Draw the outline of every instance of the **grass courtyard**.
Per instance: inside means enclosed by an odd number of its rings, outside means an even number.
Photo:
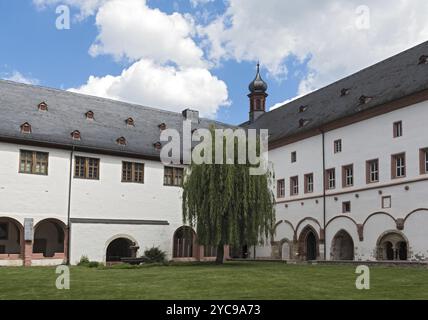
[[[370,267],[371,290],[356,290],[355,285],[355,266],[305,265],[288,265],[276,262],[230,262],[220,266],[213,264],[187,264],[164,266],[148,266],[129,268],[104,268],[71,267],[71,290],[58,290],[55,286],[56,277],[55,268],[46,267],[20,268],[0,267],[0,299],[144,299],[324,299],[428,299],[428,269],[420,267]]]

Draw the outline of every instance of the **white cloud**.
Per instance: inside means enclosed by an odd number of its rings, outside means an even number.
[[[8,80],[21,83],[28,84],[36,85],[40,83],[40,82],[38,79],[28,76],[23,75],[23,74],[18,71],[14,71],[11,73],[7,73],[2,77],[4,80]]]
[[[140,60],[127,69],[124,70],[120,76],[114,76],[108,75],[104,77],[96,77],[92,76],[88,79],[87,83],[79,88],[69,89],[71,91],[99,96],[135,103],[140,103],[150,106],[179,112],[188,107],[199,110],[203,116],[214,117],[219,107],[223,105],[228,105],[228,95],[227,88],[224,82],[213,76],[208,70],[201,68],[188,68],[181,70],[171,66],[160,66],[148,60]]]
[[[305,58],[311,57],[308,63],[309,73],[301,82],[298,94],[309,92],[428,39],[428,21],[426,17],[428,10],[428,2],[424,0],[398,0],[394,1],[384,0],[370,1],[368,5],[370,16],[370,28],[366,30],[358,29],[356,22],[362,17],[355,10],[362,4],[360,0],[327,0],[323,1],[303,0],[265,0],[262,4],[257,0],[229,0],[229,6],[225,14],[206,26],[198,29],[199,33],[206,38],[205,45],[209,46],[209,58],[218,61],[225,59],[252,61],[260,60],[271,74],[280,78],[286,75],[285,59],[292,56],[303,62]]]
[[[182,67],[199,67],[204,66],[203,53],[192,38],[195,31],[192,19],[179,13],[167,14],[157,9],[150,9],[144,0],[112,0],[101,7],[96,16],[96,24],[100,30],[96,41],[90,49],[90,53],[95,56],[101,54],[110,54],[118,58],[126,57],[131,60],[137,60],[142,58],[151,59],[159,63],[173,62]]]
[[[188,107],[198,109],[203,116],[214,117],[220,107],[228,105],[228,93],[226,84],[211,74],[208,68],[210,64],[204,61],[203,52],[192,38],[195,34],[196,29],[192,18],[179,13],[167,14],[159,10],[148,7],[145,0],[93,0],[88,3],[82,0],[66,0],[65,3],[80,9],[82,16],[94,14],[99,33],[89,52],[94,57],[103,54],[110,55],[117,59],[124,58],[132,62],[131,66],[124,69],[120,75],[108,75],[101,77],[90,76],[87,82],[78,88],[70,89],[73,91],[151,106],[174,111],[181,111]],[[60,0],[34,0],[39,7],[60,4]]]

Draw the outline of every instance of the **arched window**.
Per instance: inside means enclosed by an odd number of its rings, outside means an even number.
[[[343,230],[342,230],[337,233],[333,239],[332,244],[331,255],[333,260],[354,260],[354,245],[353,240],[349,233]]]
[[[134,242],[129,239],[125,238],[118,238],[112,241],[111,241],[107,248],[106,257],[106,262],[121,262],[122,258],[135,258],[136,254],[136,249],[139,249]]]
[[[33,249],[33,253],[40,254],[44,257],[54,257],[59,254],[64,257],[65,249],[64,243],[65,237],[65,225],[61,222],[52,219],[48,219],[40,222],[35,226],[34,237]]]
[[[408,242],[400,232],[392,231],[384,234],[380,237],[377,243],[378,260],[408,260],[408,248],[409,247]]]

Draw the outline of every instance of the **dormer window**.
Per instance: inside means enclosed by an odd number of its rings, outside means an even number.
[[[303,105],[299,107],[299,113],[302,113],[306,111],[308,107],[307,105]]]
[[[46,102],[42,102],[38,104],[38,110],[41,111],[48,111],[48,106]]]
[[[422,55],[419,59],[419,65],[424,64],[428,64],[428,55]]]
[[[300,119],[299,122],[299,128],[301,128],[307,125],[310,121],[311,120],[305,119]]]
[[[32,132],[31,125],[27,122],[26,122],[20,126],[21,132],[21,133],[26,134],[30,134]]]
[[[124,146],[127,145],[127,142],[125,138],[123,137],[121,137],[116,140],[117,144]]]
[[[370,102],[373,98],[368,96],[363,95],[359,98],[359,102],[362,106],[362,104],[366,104]]]
[[[153,145],[156,150],[160,150],[162,147],[162,146],[161,142],[157,142],[153,144]]]
[[[94,113],[93,111],[89,111],[85,113],[86,119],[91,120],[95,119],[94,118]]]
[[[81,136],[80,131],[76,130],[72,132],[71,135],[72,139],[75,140],[81,140]]]
[[[129,117],[129,118],[125,120],[127,121],[125,121],[128,126],[133,126],[135,125],[134,120],[133,118]]]
[[[165,123],[160,123],[162,124],[158,124],[160,125],[158,126],[161,131],[165,130],[167,127]]]
[[[348,88],[343,88],[341,91],[341,97],[347,96],[350,92],[350,89]]]

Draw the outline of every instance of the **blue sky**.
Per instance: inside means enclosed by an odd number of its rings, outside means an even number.
[[[309,3],[303,0],[298,14],[290,13],[287,6],[299,6],[290,1],[266,0],[260,11],[255,9],[258,1],[188,0],[172,1],[160,0],[133,0],[136,4],[140,1],[145,11],[136,20],[158,15],[157,8],[164,18],[171,19],[176,13],[189,31],[177,35],[179,41],[190,41],[193,47],[187,58],[188,50],[167,62],[156,58],[164,52],[145,50],[151,46],[158,46],[156,41],[149,43],[138,43],[139,36],[145,40],[145,25],[130,28],[118,36],[109,20],[112,16],[102,17],[100,13],[107,2],[117,2],[121,0],[89,0],[95,3],[93,10],[80,19],[76,18],[85,8],[81,0],[22,0],[18,1],[0,0],[0,38],[2,42],[0,53],[0,77],[34,83],[45,86],[66,89],[73,88],[79,92],[102,95],[147,105],[152,105],[178,111],[187,107],[186,102],[195,108],[205,103],[210,106],[202,112],[221,121],[232,123],[240,123],[248,119],[248,84],[254,76],[257,59],[262,62],[262,76],[269,85],[269,107],[322,86],[359,69],[425,40],[426,34],[425,14],[411,22],[420,26],[420,33],[415,34],[414,30],[401,30],[397,38],[394,16],[405,15],[405,11],[417,12],[417,5],[409,3],[404,9],[391,7],[391,19],[375,19],[384,2],[380,0],[369,8],[373,22],[368,30],[353,30],[355,39],[365,52],[358,52],[343,30],[349,30],[349,17],[355,15],[358,2],[353,6],[346,5],[338,12],[336,0],[328,0],[332,5],[319,8],[304,5]],[[138,91],[139,81],[143,76],[115,79],[120,85],[106,85],[101,81],[87,85],[91,76],[101,79],[109,75],[116,77],[142,59],[155,65],[149,71],[146,66],[141,68],[142,75],[172,68],[177,72],[197,68],[207,81],[206,86],[201,86],[201,90],[209,93],[196,98],[177,99],[177,103],[162,98],[158,91],[139,94],[128,89],[129,81],[133,81],[134,90]],[[57,30],[55,23],[58,16],[55,10],[62,2],[69,5],[72,19],[70,30]],[[168,86],[161,90],[168,91],[178,79],[184,88],[190,87],[185,81],[200,81],[189,71],[183,79],[169,75]],[[310,15],[321,12],[332,21],[304,24]],[[194,65],[189,61],[199,50],[203,53],[201,61]],[[90,49],[95,42],[102,45],[101,53],[91,54]],[[227,87],[226,96],[219,100],[212,96],[224,95],[223,84]],[[395,36],[379,32],[389,27]],[[123,12],[125,18],[116,21],[118,28],[129,13]],[[419,10],[423,12],[427,6],[422,1]],[[147,88],[146,80],[141,80],[141,87]],[[136,42],[135,46],[126,47],[131,42]],[[170,34],[175,30],[161,30]],[[100,39],[101,29],[105,38]],[[178,95],[190,94],[182,91]],[[336,45],[338,50],[330,49]],[[138,47],[136,56],[134,47]],[[247,23],[254,18],[254,23]],[[118,11],[118,17],[123,13]]]

